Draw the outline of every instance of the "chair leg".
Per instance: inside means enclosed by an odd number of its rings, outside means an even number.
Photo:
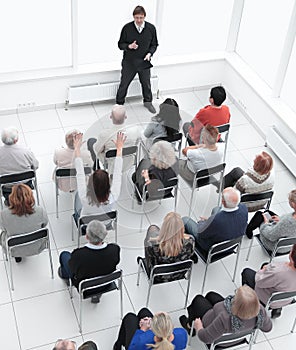
[[[189,347],[191,344],[192,337],[194,328],[194,320],[191,325],[191,326],[188,342]]]
[[[141,267],[142,262],[140,261],[138,265],[138,269],[137,282],[137,286],[139,286],[140,276],[141,269],[142,265]]]
[[[118,283],[119,283],[120,300],[120,317],[122,320],[123,316],[123,295],[122,286],[123,288],[122,275],[121,278],[120,278]]]
[[[59,193],[58,190],[58,186],[56,183],[56,218],[60,217],[59,216],[59,212],[58,203],[59,205],[58,200]]]
[[[146,303],[146,307],[148,307],[149,300],[150,296],[151,286],[152,288],[153,281],[149,280],[149,283],[147,296]]]
[[[79,303],[79,332],[82,333],[82,303],[83,305],[82,301],[82,297],[80,293],[78,294],[80,294]]]
[[[176,212],[177,204],[177,199],[178,191],[178,187],[175,187],[174,194],[174,212]]]
[[[187,291],[186,293],[185,302],[184,309],[186,308],[188,300],[189,293],[191,282],[191,271],[192,273],[191,269],[190,272],[189,272],[187,277],[188,279]]]
[[[190,198],[189,211],[188,215],[190,218],[191,212],[193,199],[194,193],[194,188],[192,188],[191,197]]]
[[[291,331],[291,333],[293,333],[296,325],[296,317],[295,317],[293,325]]]
[[[204,276],[202,287],[201,292],[201,294],[203,294],[205,285],[206,275],[208,267],[208,264],[206,264],[206,266]]]
[[[236,274],[238,263],[240,252],[240,243],[237,248],[237,252],[236,255],[237,253],[236,261],[235,265],[234,272],[232,280],[234,283]]]
[[[49,258],[50,262],[51,276],[52,280],[54,278],[53,263],[52,258],[50,245],[49,238],[48,236],[48,246]]]
[[[117,224],[117,220],[118,219],[114,220],[114,224],[115,238],[115,242],[116,244],[118,239]]]
[[[8,262],[9,268],[10,278],[11,290],[14,291],[14,284],[13,279],[12,266],[11,257],[9,253],[8,254]]]
[[[73,242],[74,240],[74,221],[73,223],[74,219],[72,215],[71,216],[71,237]]]
[[[249,258],[249,257],[253,242],[254,238],[254,235],[251,240],[247,255],[246,260],[247,262]]]

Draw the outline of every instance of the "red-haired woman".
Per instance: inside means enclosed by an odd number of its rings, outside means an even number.
[[[31,188],[24,184],[17,184],[12,187],[12,191],[9,197],[10,206],[4,209],[0,214],[0,224],[2,232],[0,242],[3,248],[5,249],[5,242],[8,236],[32,232],[46,226],[48,222],[47,212],[40,206],[35,206],[35,200]],[[30,247],[21,247],[21,251],[18,255],[18,248],[14,248],[14,254],[16,257],[16,262],[20,262],[22,256],[30,256],[31,252],[42,251],[43,249],[43,242],[37,242],[34,246],[30,245]]]

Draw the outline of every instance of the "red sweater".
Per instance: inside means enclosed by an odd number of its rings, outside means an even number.
[[[221,105],[220,108],[214,107],[209,105],[199,110],[192,122],[194,125],[194,127],[190,126],[189,129],[189,135],[193,142],[199,145],[200,141],[200,134],[203,127],[208,124],[215,126],[222,125],[228,123],[230,119],[230,115],[229,108],[225,105]]]

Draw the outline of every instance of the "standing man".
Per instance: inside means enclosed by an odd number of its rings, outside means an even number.
[[[116,97],[116,103],[122,105],[124,104],[128,88],[131,82],[137,73],[142,87],[142,90],[144,105],[151,113],[157,113],[152,103],[152,96],[150,78],[150,69],[152,65],[150,61],[152,56],[156,50],[158,45],[156,30],[155,26],[150,23],[145,21],[146,13],[145,9],[141,6],[136,6],[133,12],[134,21],[128,23],[123,27],[118,44],[119,49],[124,51],[123,55],[120,85]]]

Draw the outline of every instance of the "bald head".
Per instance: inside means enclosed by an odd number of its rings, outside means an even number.
[[[225,208],[235,208],[240,202],[240,192],[236,189],[232,187],[228,187],[224,189],[222,193],[222,202]]]
[[[119,125],[124,123],[124,119],[125,120],[127,116],[126,115],[126,111],[124,106],[116,104],[116,105],[113,106],[111,113],[111,118],[113,122],[113,124]]]
[[[74,341],[69,340],[65,339],[66,340],[59,340],[57,341],[53,350],[76,350],[76,345]]]

